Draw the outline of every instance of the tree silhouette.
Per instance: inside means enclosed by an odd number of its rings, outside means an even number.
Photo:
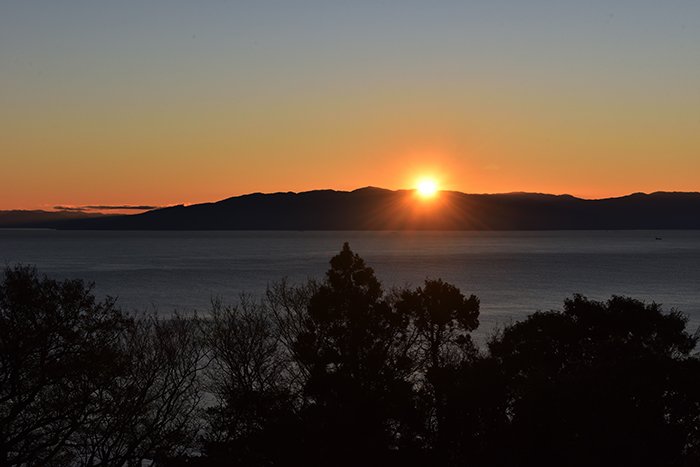
[[[110,297],[99,303],[91,292],[91,287],[79,280],[58,281],[39,276],[35,268],[19,266],[6,269],[0,287],[0,465],[110,465],[139,464],[144,460],[167,459],[192,446],[191,440],[198,429],[195,416],[201,392],[197,384],[201,353],[195,324],[191,319],[179,318],[162,321],[151,319],[134,320],[121,312]]]
[[[385,291],[373,271],[346,243],[332,261],[324,280],[299,286],[276,283],[259,302],[244,296],[235,307],[215,302],[208,318],[174,316],[168,319],[124,315],[110,298],[97,302],[89,285],[77,280],[56,281],[38,275],[35,269],[21,266],[6,269],[0,284],[0,465],[204,465],[322,465],[551,466],[626,465],[681,466],[700,465],[700,360],[694,352],[700,335],[687,332],[687,319],[679,311],[664,312],[660,306],[616,295],[602,303],[577,295],[565,301],[562,311],[537,312],[493,335],[485,349],[476,348],[470,334],[478,326],[479,300],[440,280],[427,280],[419,287]]]
[[[263,465],[276,462],[281,455],[291,457],[292,430],[285,430],[294,412],[293,399],[286,375],[287,363],[281,350],[282,341],[274,320],[263,303],[254,302],[250,297],[243,296],[238,306],[223,306],[220,301],[214,301],[210,322],[206,324],[206,341],[211,353],[211,364],[207,372],[208,387],[219,403],[208,409],[207,418],[210,424],[205,443],[210,463],[221,465]],[[271,442],[275,444],[275,449],[270,449]]]
[[[0,465],[32,464],[36,465],[62,461],[71,438],[81,427],[91,412],[94,392],[100,384],[110,380],[125,364],[119,350],[119,333],[131,323],[114,306],[114,301],[110,299],[97,303],[90,292],[90,288],[77,279],[60,282],[39,276],[34,268],[19,266],[5,269],[0,289]]]
[[[340,253],[332,259],[325,280],[310,299],[304,328],[295,341],[295,352],[303,366],[309,369],[309,375],[303,392],[309,402],[303,415],[320,447],[318,463],[336,463],[350,464],[380,462],[399,444],[405,442],[401,434],[401,426],[409,415],[412,404],[412,388],[407,376],[413,367],[406,355],[406,333],[409,317],[396,311],[385,297],[383,290],[373,271],[346,243]]]
[[[82,465],[140,465],[145,462],[165,463],[170,459],[189,452],[194,444],[201,428],[199,413],[202,396],[201,374],[207,363],[197,318],[176,315],[164,320],[148,315],[133,321],[132,325],[123,333],[119,349],[123,363],[118,372],[114,371],[111,380],[102,382],[95,390],[91,413],[71,441],[69,450]]]
[[[412,334],[412,358],[415,363],[419,381],[418,392],[425,412],[423,416],[426,424],[424,437],[428,446],[435,454],[434,462],[448,453],[447,445],[450,436],[447,422],[448,412],[446,396],[450,386],[454,384],[455,372],[475,359],[478,353],[471,339],[470,332],[478,327],[479,299],[473,295],[467,298],[454,285],[438,280],[425,280],[424,285],[414,290],[404,290],[400,293],[396,306],[399,313],[410,318]]]
[[[700,362],[690,354],[699,339],[685,331],[687,319],[675,311],[665,314],[657,304],[646,305],[642,302],[624,297],[614,297],[606,302],[596,302],[577,295],[566,301],[562,312],[538,312],[519,323],[509,326],[489,344],[490,354],[502,372],[504,385],[508,388],[506,404],[511,420],[507,439],[515,455],[525,464],[556,465],[683,465],[684,459],[697,458],[698,429],[700,418]]]

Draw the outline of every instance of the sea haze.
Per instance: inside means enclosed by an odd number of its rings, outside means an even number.
[[[476,294],[481,300],[481,326],[478,334],[481,339],[499,325],[523,318],[534,311],[561,308],[564,298],[578,292],[594,299],[607,299],[611,294],[627,295],[677,308],[690,316],[692,331],[700,324],[700,231],[581,231],[475,232],[369,232],[347,231],[321,232],[199,232],[0,230],[0,262],[7,265],[19,263],[36,265],[40,271],[56,278],[80,278],[95,282],[95,293],[116,296],[120,305],[129,310],[155,309],[166,316],[174,310],[207,312],[212,297],[220,297],[226,302],[234,303],[240,293],[263,294],[268,284],[286,277],[294,283],[324,276],[330,258],[338,252],[345,241],[371,265],[386,286],[420,285],[425,278],[441,278],[456,285],[466,294]]]

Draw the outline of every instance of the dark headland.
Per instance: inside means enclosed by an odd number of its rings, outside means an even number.
[[[410,190],[395,191],[371,187],[351,191],[318,190],[298,193],[248,194],[210,203],[163,208],[132,215],[67,218],[52,213],[30,216],[18,222],[16,211],[12,223],[4,222],[4,213],[0,211],[0,227],[29,227],[84,230],[550,230],[587,229],[700,229],[700,192],[672,192],[638,193],[615,198],[588,200],[571,196],[527,193],[489,194],[467,194],[459,192],[441,192],[433,199],[421,200]]]

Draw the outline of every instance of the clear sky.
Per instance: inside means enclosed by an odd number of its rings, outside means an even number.
[[[394,189],[413,187],[418,176],[435,176],[443,188],[472,192],[532,191],[570,194],[593,198],[656,190],[700,191],[700,1],[683,1],[497,1],[331,1],[140,1],[2,0],[0,10],[0,209],[99,204],[140,204],[159,205],[210,201],[248,192],[297,191],[321,188],[348,189],[371,185]]]

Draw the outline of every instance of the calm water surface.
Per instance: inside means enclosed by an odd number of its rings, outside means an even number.
[[[371,265],[385,285],[418,285],[426,278],[441,278],[458,286],[466,294],[474,293],[481,298],[481,337],[498,325],[522,318],[533,311],[560,308],[564,299],[574,293],[581,293],[595,299],[605,299],[614,294],[628,295],[680,309],[690,316],[693,331],[700,323],[700,231],[570,231],[526,232],[98,232],[31,230],[0,230],[0,262],[9,265],[16,263],[34,264],[44,273],[57,278],[82,278],[96,283],[96,294],[117,296],[122,308],[142,310],[155,307],[160,313],[208,309],[211,298],[216,296],[233,303],[241,292],[262,294],[269,283],[286,277],[293,281],[321,278],[327,269],[329,259],[338,252],[345,241]]]

